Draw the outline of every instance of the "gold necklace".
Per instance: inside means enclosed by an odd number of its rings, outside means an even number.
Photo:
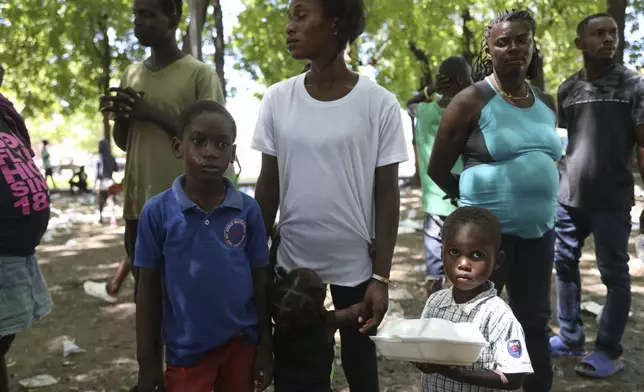
[[[506,92],[502,90],[499,83],[497,82],[496,75],[492,75],[492,82],[499,94],[505,98],[511,99],[513,100],[528,99],[530,96],[530,90],[525,82],[526,86],[526,95],[523,97],[514,97],[513,95]]]

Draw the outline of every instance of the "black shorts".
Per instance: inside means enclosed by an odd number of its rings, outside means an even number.
[[[49,169],[45,169],[45,177],[49,176],[53,177],[53,169],[51,168],[47,168]]]

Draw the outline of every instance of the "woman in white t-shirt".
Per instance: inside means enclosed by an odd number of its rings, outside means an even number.
[[[387,309],[389,275],[397,231],[399,211],[398,164],[408,159],[401,118],[401,109],[395,96],[368,79],[349,70],[343,59],[344,51],[363,31],[365,23],[363,0],[292,0],[289,9],[289,22],[286,29],[288,50],[295,59],[310,60],[310,70],[270,87],[263,98],[252,146],[264,154],[255,196],[260,205],[268,233],[272,232],[278,208],[280,212],[279,226],[280,242],[277,252],[278,269],[288,271],[297,268],[310,268],[320,276],[324,283],[330,285],[335,307],[341,309],[357,303],[363,303],[361,325],[341,330],[343,366],[351,389],[366,392],[379,391],[375,347],[367,335],[375,332]],[[274,341],[276,391],[330,391],[329,376],[332,360],[305,363],[290,361],[282,343],[289,338],[275,334]],[[309,342],[316,347],[332,342]]]

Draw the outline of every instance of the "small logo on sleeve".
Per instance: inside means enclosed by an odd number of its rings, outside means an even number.
[[[247,225],[244,219],[238,218],[234,218],[225,226],[224,235],[224,241],[229,247],[236,248],[242,245],[245,238]]]
[[[511,340],[507,342],[507,347],[509,355],[514,358],[520,358],[522,354],[522,349],[521,342],[518,340]]]

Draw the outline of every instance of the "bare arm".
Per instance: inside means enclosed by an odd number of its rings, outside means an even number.
[[[162,301],[162,291],[161,286],[162,276],[160,268],[151,269],[147,268],[139,268],[138,277],[136,303],[136,327],[137,359],[142,373],[149,374],[155,374],[162,371],[163,353],[158,351],[161,347]]]
[[[407,101],[407,105],[408,109],[411,105],[414,105],[423,102],[429,102],[431,101],[431,97],[427,98],[424,92],[424,90],[421,90],[420,92]],[[428,92],[431,94],[432,93],[428,88]]]
[[[266,232],[269,236],[274,225],[279,205],[279,175],[277,157],[266,154],[262,154],[262,166],[256,187],[255,198],[260,207],[262,216],[266,228]]]
[[[254,293],[254,301],[257,311],[260,333],[260,345],[271,345],[272,331],[271,321],[268,309],[268,267],[252,268],[252,274]]]
[[[644,124],[641,124],[636,127],[635,131],[635,135],[637,146],[637,160],[639,172],[643,182],[644,180]],[[644,210],[640,218],[640,232],[644,234],[644,225],[641,223],[644,223]]]
[[[441,120],[428,165],[428,174],[435,183],[445,192],[448,197],[455,199],[459,197],[459,183],[458,176],[450,172],[460,155],[464,152],[467,141],[480,115],[480,106],[475,88],[471,86],[459,93],[447,107]]]
[[[472,371],[457,367],[450,367],[448,370],[442,373],[446,377],[461,383],[470,384],[492,389],[511,390],[516,390],[520,388],[523,380],[523,374],[507,374],[499,373],[490,370],[486,371]]]
[[[122,119],[115,119],[113,126],[113,136],[115,143],[122,151],[127,152],[127,141],[129,130],[129,120],[124,118]]]
[[[146,103],[147,108],[141,109],[141,114],[137,114],[141,120],[152,122],[160,128],[172,139],[176,134],[176,123],[177,119],[161,111],[151,107]],[[121,118],[116,120],[115,119],[113,130],[114,139],[117,146],[124,151],[126,151],[130,123],[129,118]],[[147,110],[144,113],[143,110]]]
[[[331,311],[327,311],[327,324],[329,328],[329,333],[334,333],[337,329],[355,326],[359,325],[359,321],[361,306],[360,302],[344,309],[338,309]]]
[[[115,87],[108,90],[110,92],[115,92],[117,96],[106,96],[105,100],[114,102],[116,107],[120,110],[119,118],[131,119],[152,122],[164,131],[171,139],[176,136],[177,118],[151,105],[144,97],[144,93],[139,92],[129,87],[125,88]],[[122,126],[119,126],[119,132],[123,132]],[[125,134],[125,142],[127,139],[127,128]]]
[[[398,169],[399,165],[396,163],[376,168],[375,175],[375,259],[373,267],[373,273],[383,277],[389,277],[394,250],[397,237],[398,224],[399,220],[400,196],[400,192],[398,182]]]

